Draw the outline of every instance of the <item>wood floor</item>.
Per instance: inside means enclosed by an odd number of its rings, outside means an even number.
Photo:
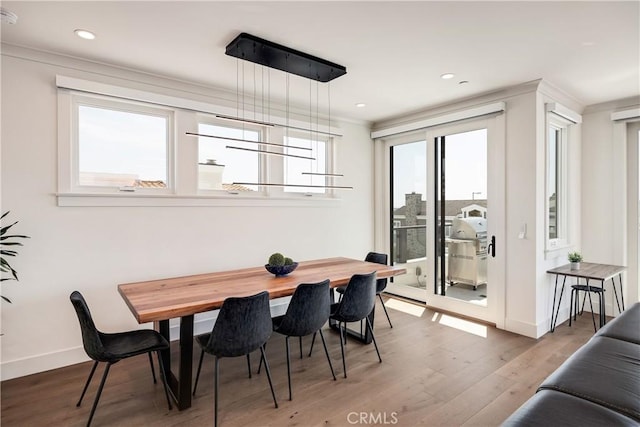
[[[444,324],[455,319],[428,309],[420,317],[389,308],[394,327],[390,328],[379,306],[374,329],[384,363],[378,363],[373,345],[364,345],[349,339],[346,351],[348,379],[343,378],[338,334],[327,330],[325,334],[338,381],[333,381],[321,346],[316,345],[313,356],[300,359],[296,340],[292,340],[292,366],[293,400],[288,400],[284,338],[274,333],[267,347],[279,408],[275,410],[264,371],[248,379],[246,358],[222,359],[220,366],[221,377],[219,422],[221,426],[345,426],[353,425],[440,426],[496,426],[533,394],[539,383],[593,335],[591,317],[587,312],[571,328],[566,324],[559,325],[554,333],[535,340],[488,327],[484,338]],[[92,426],[196,426],[213,425],[213,358],[206,356],[197,394],[190,409],[168,411],[161,383],[153,384],[147,357],[141,356],[120,362],[112,367]],[[93,362],[80,364],[1,383],[1,422],[3,426],[82,426],[86,423],[104,365],[98,369],[81,407],[75,406]],[[259,358],[255,353],[252,357],[255,372]],[[304,348],[308,351],[311,338],[304,338]],[[196,344],[194,367],[200,355]]]

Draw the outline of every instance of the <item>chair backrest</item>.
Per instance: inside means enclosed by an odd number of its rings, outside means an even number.
[[[374,309],[376,294],[376,271],[366,274],[355,274],[351,277],[336,311],[336,315],[346,322],[355,322],[363,319]]]
[[[305,336],[317,331],[326,323],[329,318],[330,312],[330,294],[329,290],[330,282],[328,279],[318,283],[305,283],[298,285],[291,299],[285,315],[282,319],[277,329],[278,332],[290,336]]]
[[[87,354],[91,359],[99,361],[108,361],[102,341],[101,334],[96,328],[89,309],[84,298],[80,292],[75,291],[70,294],[70,299],[74,307],[80,324],[84,348]]]
[[[388,255],[386,254],[373,252],[369,252],[365,257],[365,261],[375,263],[386,265],[388,264]],[[376,286],[376,293],[380,293],[386,288],[387,284],[387,278],[383,278],[381,279],[377,279]]]
[[[269,338],[272,332],[272,324],[269,303],[269,295],[266,290],[255,295],[244,297],[230,297],[225,300],[220,310],[205,351],[220,357],[235,357],[245,355],[261,347]]]

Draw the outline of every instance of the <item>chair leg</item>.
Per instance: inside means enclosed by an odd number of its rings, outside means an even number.
[[[320,333],[321,338],[325,352],[331,371],[334,380],[335,382],[336,378],[333,367],[331,361],[326,344],[325,339],[323,335],[321,328],[318,332]]]
[[[106,367],[100,384],[90,413],[89,419],[87,423],[87,427],[91,426],[90,425],[99,401],[107,376],[109,372],[110,366],[113,364],[110,362],[108,362]]]
[[[168,387],[168,383],[167,376],[162,363],[161,355],[161,351],[157,351],[157,356],[160,369],[161,377],[163,383],[165,394],[167,399],[168,405],[169,410],[172,410],[172,406],[171,401],[169,394]]]
[[[262,365],[265,359],[264,360],[264,356],[261,355],[261,356],[257,373],[260,374]],[[267,343],[264,344],[265,351],[266,351],[266,347]]]
[[[345,357],[344,347],[343,338],[342,336],[343,332],[342,325],[344,322],[343,323],[339,323],[340,335],[341,352],[342,356],[343,368],[344,374],[344,378],[347,378],[346,364]],[[346,329],[346,323],[344,328]],[[346,335],[346,330],[345,333]]]
[[[76,408],[80,406],[84,396],[97,367],[99,362],[98,361],[94,361],[94,363],[90,372],[90,374],[86,382],[79,400],[76,405]]]
[[[299,339],[299,345],[300,355],[300,359],[304,358],[303,357],[302,348],[302,336],[300,336]]]
[[[311,356],[313,349],[316,337],[316,333],[315,331],[312,338],[312,342],[311,344],[309,353],[308,357],[312,357]]]
[[[590,304],[590,308],[591,312],[592,320],[594,328],[594,332],[597,332],[597,329],[595,321],[595,315],[593,311],[593,307],[592,303],[591,292],[587,290],[588,295]]]
[[[382,360],[380,355],[375,337],[373,333],[373,329],[369,321],[368,317],[365,318],[365,319],[367,327],[372,337],[373,342],[379,359],[379,362],[382,363]]]
[[[153,364],[151,352],[149,352],[148,355],[151,368],[153,380],[154,384],[158,384],[157,383],[154,366]]]
[[[268,379],[272,395],[274,402],[275,408],[278,408],[278,406],[273,386],[269,367],[264,348],[264,346],[260,347],[260,348],[264,362],[265,370],[267,374]]]
[[[574,305],[575,289],[572,288],[571,290],[570,301],[570,308],[569,325],[571,328],[572,322]]]
[[[214,379],[214,426],[217,427],[218,423],[218,397],[219,393],[218,389],[219,379],[219,357],[215,356]]]
[[[251,368],[251,364],[250,355],[249,353],[246,355],[248,370],[250,380],[252,377]]]
[[[291,379],[290,358],[289,336],[286,336],[285,340],[286,344],[286,356],[287,366],[288,384],[289,396],[289,400],[292,400],[292,394]]]
[[[384,301],[380,293],[378,296],[380,300],[384,311],[391,329],[393,326],[390,320],[390,317],[385,306]]]
[[[201,350],[201,355],[200,355],[198,367],[194,385],[193,391],[192,395],[195,396],[196,391],[200,374],[203,360],[204,354],[204,350]]]

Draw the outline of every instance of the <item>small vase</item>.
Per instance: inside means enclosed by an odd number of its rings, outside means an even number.
[[[571,265],[570,269],[573,270],[579,270],[580,268],[580,262],[571,262],[570,265]]]

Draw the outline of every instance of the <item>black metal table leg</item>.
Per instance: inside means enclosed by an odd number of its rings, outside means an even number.
[[[606,308],[604,290],[604,280],[601,281],[602,296],[601,301],[602,299],[602,307],[600,310],[600,318],[601,316],[600,323],[600,327],[604,326],[606,323]],[[587,286],[588,284],[588,278],[587,280]]]
[[[346,327],[346,334],[365,344],[370,344],[372,341],[372,336],[368,328],[365,327],[364,334],[353,330]],[[339,332],[340,330],[338,322],[330,319],[329,324],[330,328],[334,330]],[[373,325],[375,309],[375,304],[374,307],[369,315],[367,316],[373,330]],[[331,303],[334,303],[335,299],[334,292],[331,288]]]
[[[556,275],[556,279],[554,289],[554,296],[552,308],[552,317],[551,332],[554,332],[556,325],[558,316],[565,287],[566,281],[566,276],[563,276],[563,280],[558,301],[557,311],[555,308],[555,303],[557,291],[558,275]],[[554,309],[555,311],[555,318],[554,315]]]
[[[180,352],[178,372],[177,378],[171,369],[171,359],[170,350],[163,350],[161,353],[163,365],[166,374],[170,392],[179,410],[183,410],[191,407],[192,368],[193,348],[193,335],[194,315],[185,316],[180,319]],[[159,332],[170,342],[170,335],[169,320],[164,320],[159,322]]]

